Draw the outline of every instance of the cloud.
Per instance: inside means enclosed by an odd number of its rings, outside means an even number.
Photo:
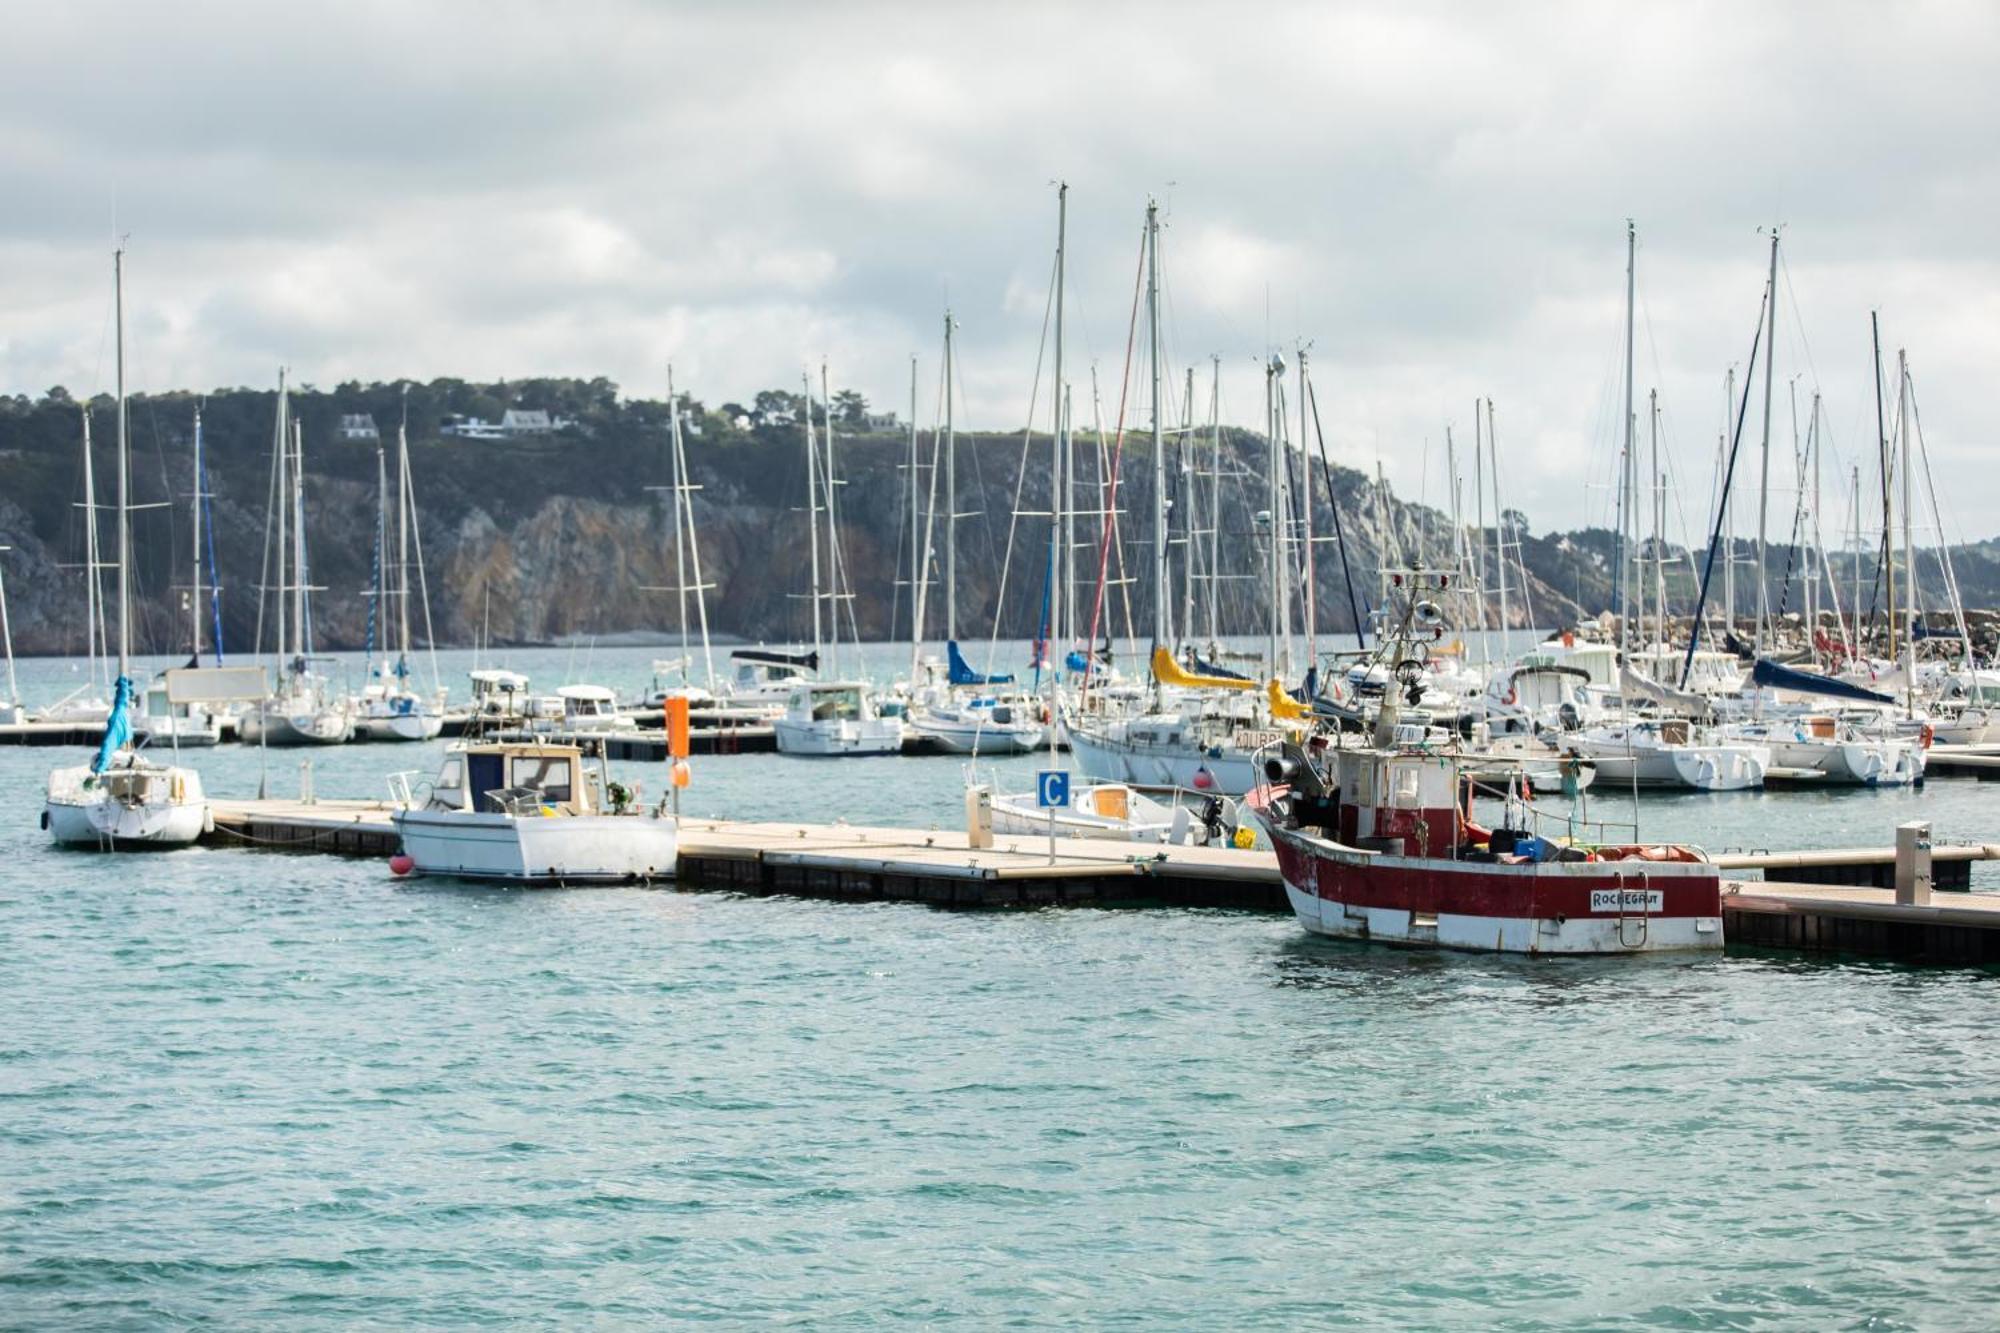
[[[909,6],[515,3],[293,5],[280,23],[253,4],[41,6],[11,16],[0,87],[0,389],[101,388],[110,238],[130,232],[135,365],[144,385],[267,383],[282,362],[306,379],[604,373],[637,392],[659,392],[667,360],[699,397],[741,400],[828,358],[835,380],[901,407],[914,352],[929,419],[943,307],[959,318],[966,420],[1017,429],[1030,397],[1054,244],[1054,180],[1070,182],[1069,365],[1083,415],[1092,367],[1114,412],[1147,197],[1163,202],[1169,353],[1175,367],[1221,359],[1225,417],[1259,422],[1267,345],[1308,342],[1330,446],[1344,462],[1384,468],[1402,493],[1440,495],[1444,428],[1463,446],[1477,396],[1497,400],[1505,497],[1547,525],[1603,519],[1621,424],[1625,218],[1640,225],[1638,399],[1659,388],[1670,463],[1691,514],[1705,506],[1726,370],[1746,357],[1768,258],[1762,227],[1785,227],[1777,376],[1825,394],[1832,462],[1851,467],[1873,449],[1868,311],[1913,358],[1928,443],[1955,470],[1950,502],[1976,517],[2000,499],[1980,460],[1986,370],[2000,349],[1996,262],[1983,222],[1999,209],[2000,10],[1963,3],[1881,12],[1857,5],[1279,5]]]

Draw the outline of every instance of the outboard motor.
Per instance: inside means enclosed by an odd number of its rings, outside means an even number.
[[[1560,729],[1564,731],[1574,731],[1580,729],[1581,723],[1580,714],[1574,703],[1569,701],[1564,701],[1557,710],[1557,718]]]

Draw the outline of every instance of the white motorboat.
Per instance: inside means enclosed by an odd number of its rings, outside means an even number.
[[[144,709],[132,719],[134,737],[156,747],[208,747],[219,743],[221,736],[221,717],[214,711],[199,703],[173,703],[169,698],[166,678],[162,676],[151,683],[146,691]]]
[[[901,754],[904,735],[901,719],[879,716],[869,696],[869,688],[861,682],[811,682],[800,682],[793,687],[785,713],[774,722],[778,752],[798,756],[839,756]]]
[[[661,807],[638,809],[622,787],[587,773],[579,747],[528,742],[473,743],[452,749],[429,785],[414,790],[409,773],[390,780],[397,808],[392,817],[413,873],[523,883],[572,884],[655,881],[674,877],[677,851],[677,821]]]
[[[995,794],[991,801],[993,831],[1000,834],[1047,835],[1052,829],[1058,837],[1174,845],[1231,846],[1241,828],[1236,803],[1214,793],[1176,792],[1174,800],[1161,800],[1121,783],[1098,783],[1073,787],[1070,806],[1053,811],[1037,807],[1034,792]],[[1200,799],[1204,808],[1198,811],[1181,798]]]
[[[1870,735],[1851,723],[1833,715],[1814,714],[1739,727],[1733,734],[1770,747],[1774,766],[1818,772],[1829,782],[1842,785],[1907,786],[1923,780],[1926,758],[1920,739],[1888,735]]]
[[[595,731],[612,730],[627,725],[627,720],[619,713],[614,692],[607,687],[585,684],[560,686],[555,693],[561,704],[562,713],[555,725],[563,731]]]

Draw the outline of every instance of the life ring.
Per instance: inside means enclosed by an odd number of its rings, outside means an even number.
[[[1928,751],[1932,746],[1934,738],[1934,728],[1931,723],[1926,722],[1921,725],[1920,732],[1921,748]]]

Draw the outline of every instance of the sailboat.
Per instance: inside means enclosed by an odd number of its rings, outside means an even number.
[[[302,746],[345,743],[353,736],[354,724],[348,702],[335,696],[324,676],[312,670],[303,481],[303,441],[301,424],[291,417],[284,373],[281,369],[274,440],[272,511],[275,524],[276,582],[268,589],[275,593],[277,654],[282,677],[277,692],[246,711],[238,724],[241,741],[272,746]]]
[[[1149,200],[1146,225],[1147,303],[1151,372],[1153,469],[1153,686],[1150,707],[1135,716],[1092,715],[1081,703],[1065,720],[1070,747],[1083,773],[1094,779],[1242,795],[1257,781],[1257,752],[1264,747],[1311,729],[1308,707],[1292,699],[1274,679],[1267,692],[1247,678],[1217,676],[1183,669],[1171,654],[1167,612],[1170,595],[1165,423],[1162,416],[1158,204]],[[1288,582],[1298,571],[1288,569],[1284,515],[1290,512],[1283,484],[1287,469],[1274,409],[1269,415],[1272,467],[1270,566],[1272,606],[1270,668],[1281,675],[1290,640]],[[1282,373],[1282,357],[1273,357],[1267,372],[1267,387]],[[1083,690],[1087,699],[1091,679],[1086,671]]]
[[[353,711],[356,738],[378,741],[429,741],[442,733],[444,692],[440,685],[428,698],[412,687],[409,559],[417,518],[411,483],[405,410],[397,438],[396,586],[389,586],[387,509],[389,493],[385,453],[378,447],[378,513],[374,584],[370,620],[370,677]],[[374,651],[376,636],[387,637],[383,631],[384,603],[394,599],[396,632],[393,652],[377,657]],[[421,543],[418,537],[419,566],[421,583]],[[424,610],[428,621],[427,595]]]
[[[795,678],[787,695],[784,712],[774,722],[775,740],[780,754],[818,757],[900,754],[904,743],[901,719],[880,715],[870,687],[864,681],[839,679],[837,658],[840,635],[840,612],[847,599],[843,587],[833,455],[832,414],[823,365],[822,392],[826,396],[824,458],[812,424],[813,402],[808,378],[801,398],[808,470],[809,563],[814,644],[811,660],[816,667],[823,644],[828,650],[831,680]],[[822,511],[822,493],[827,533],[823,584],[819,517]],[[823,638],[823,601],[830,610],[830,638]]]
[[[1005,689],[1015,683],[1012,674],[988,674],[974,670],[966,661],[957,638],[956,537],[957,502],[954,413],[954,320],[947,310],[944,331],[944,433],[941,441],[944,512],[939,515],[934,497],[930,522],[943,518],[945,627],[947,672],[944,688],[919,690],[908,717],[910,728],[946,752],[976,755],[1023,754],[1037,749],[1045,737],[1044,708],[1034,699]]]
[[[133,687],[130,661],[131,579],[129,430],[125,387],[121,249],[113,252],[117,339],[117,617],[118,668],[110,713],[98,751],[89,764],[55,769],[49,775],[43,823],[59,844],[104,848],[185,846],[196,841],[211,821],[199,774],[191,768],[160,764],[140,755],[132,742]]]
[[[222,727],[220,714],[205,702],[174,701],[168,679],[163,675],[151,683],[145,693],[141,712],[134,719],[134,734],[149,744],[171,743],[175,748],[213,746],[221,740]],[[191,493],[192,521],[192,560],[188,599],[191,632],[189,668],[199,668],[203,645],[203,607],[202,560],[204,481],[201,410],[197,405],[193,420],[193,489]]]

